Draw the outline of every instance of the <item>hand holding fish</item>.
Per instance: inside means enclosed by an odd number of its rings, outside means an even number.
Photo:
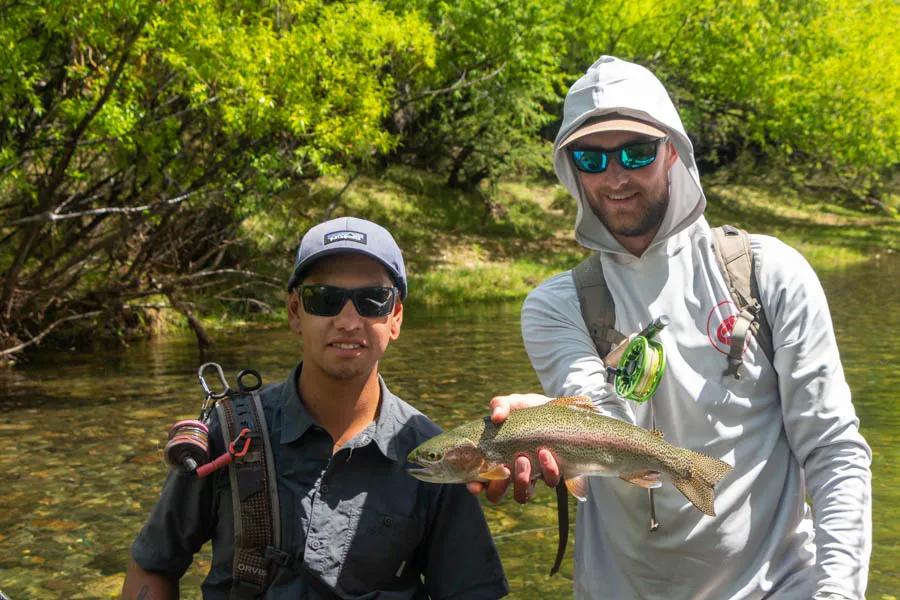
[[[539,463],[543,470],[555,470],[548,479],[563,477],[568,491],[581,501],[588,496],[586,476],[618,477],[633,485],[649,489],[660,487],[664,481],[672,483],[690,502],[706,515],[715,516],[713,487],[733,469],[720,459],[669,444],[659,431],[652,431],[603,415],[587,397],[563,397],[547,401],[543,396],[531,394],[492,400],[492,416],[470,422],[436,436],[413,450],[407,458],[422,467],[407,470],[414,477],[434,483],[461,483],[478,482],[489,485],[498,481],[507,486],[510,476],[509,464],[514,463],[514,482],[518,487],[529,481],[535,465],[526,476],[524,463]],[[506,417],[499,426],[493,419],[494,413]],[[517,500],[527,500],[528,488]]]
[[[512,480],[515,500],[523,505],[532,499],[536,479],[541,477],[548,487],[555,487],[560,480],[560,472],[555,458],[549,449],[543,448],[538,450],[537,457],[540,464],[541,474],[532,479],[532,462],[527,456],[517,456],[513,465],[504,465],[508,478],[494,480],[484,483],[477,481],[467,482],[467,488],[472,494],[477,495],[484,491],[488,500],[493,503],[499,503],[505,495]],[[534,393],[512,394],[494,397],[490,402],[491,420],[495,425],[499,425],[505,421],[511,410],[540,406],[552,400],[552,398]],[[512,467],[513,471],[508,470]]]
[[[540,478],[550,487],[555,487],[560,479],[560,468],[550,449],[542,448],[536,453],[541,472],[540,476],[532,477],[532,462],[526,456],[517,456],[512,466],[514,471],[507,474],[507,478],[495,480],[484,483],[476,481],[467,483],[467,487],[472,494],[477,495],[484,491],[488,500],[493,503],[499,503],[506,494],[510,481],[513,482],[515,500],[521,504],[527,503],[533,495],[535,480]],[[502,424],[513,410],[543,405],[554,399],[537,393],[517,394],[496,396],[490,401],[491,421],[496,425]],[[631,334],[619,343],[604,359],[605,363],[613,368],[617,366],[625,349],[637,334]],[[504,465],[505,470],[509,471],[509,466]]]
[[[568,522],[566,492],[585,502],[588,494],[587,476],[617,476],[634,485],[649,489],[660,487],[663,479],[673,483],[689,502],[706,515],[715,516],[713,487],[733,469],[721,460],[666,443],[660,434],[601,414],[587,397],[565,397],[552,399],[536,394],[518,394],[491,399],[491,416],[470,422],[432,438],[409,453],[408,461],[422,466],[407,469],[409,474],[421,480],[434,483],[466,483],[473,494],[486,488],[489,501],[498,502],[508,487],[511,473],[508,465],[513,462],[515,471],[513,477],[516,501],[527,502],[532,491],[531,474],[536,470],[532,463],[538,463],[547,484],[556,488],[560,535],[557,556],[550,574],[558,572],[566,548]]]

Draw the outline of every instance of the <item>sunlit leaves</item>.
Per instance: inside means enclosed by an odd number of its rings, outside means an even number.
[[[572,69],[583,69],[602,53],[612,53],[650,66],[668,86],[689,131],[696,139],[699,158],[709,165],[727,164],[748,153],[755,164],[843,185],[861,197],[870,191],[870,185],[897,164],[900,144],[900,98],[897,74],[900,70],[900,41],[888,23],[900,23],[900,5],[890,0],[868,0],[864,2],[756,0],[730,2],[679,0],[662,4],[647,0],[614,3],[590,0],[570,3],[563,17],[569,22]]]
[[[125,302],[164,280],[172,297],[183,292],[185,274],[235,261],[233,236],[243,216],[289,186],[347,166],[366,164],[396,147],[399,138],[384,127],[400,80],[407,81],[412,71],[434,68],[435,40],[428,23],[415,10],[391,10],[371,0],[343,3],[314,0],[293,2],[186,0],[159,2],[116,0],[111,2],[58,0],[44,3],[5,3],[0,15],[0,181],[0,267],[0,351],[34,337],[47,323],[73,312],[89,313],[98,305],[111,312],[124,309]]]

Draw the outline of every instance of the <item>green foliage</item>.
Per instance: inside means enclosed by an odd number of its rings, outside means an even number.
[[[894,1],[776,0],[567,1],[421,0],[254,0],[222,1],[54,0],[45,3],[5,2],[0,13],[0,293],[0,358],[80,319],[92,319],[118,336],[141,319],[140,310],[176,308],[193,324],[203,297],[247,306],[259,283],[281,289],[281,262],[267,260],[295,243],[305,223],[352,208],[384,221],[430,260],[439,252],[431,232],[438,225],[445,235],[486,235],[528,243],[549,238],[556,227],[541,218],[550,201],[531,203],[535,188],[511,196],[501,184],[504,177],[550,173],[549,143],[567,86],[604,52],[647,65],[665,82],[681,111],[704,172],[776,173],[793,188],[814,187],[830,199],[852,206],[867,204],[896,215],[900,110],[900,39],[887,24],[900,21],[900,5]],[[323,176],[351,183],[359,176],[396,177],[398,163],[429,170],[424,192],[404,183],[416,207],[380,205],[369,198],[343,202],[337,190],[323,196],[308,193]]]
[[[252,1],[225,3],[208,0],[141,3],[60,0],[43,4],[8,2],[0,13],[0,100],[5,108],[0,124],[0,268],[0,357],[22,344],[34,344],[57,325],[78,318],[102,318],[134,310],[133,300],[158,291],[190,319],[191,307],[180,298],[239,272],[245,280],[248,272],[240,267],[248,244],[235,238],[241,217],[266,208],[272,193],[341,166],[366,164],[395,147],[399,139],[382,126],[391,109],[397,79],[434,65],[434,40],[427,22],[413,12],[396,13],[371,0],[336,4],[321,0],[289,2]]]
[[[836,188],[860,202],[883,195],[888,178],[900,160],[900,84],[896,75],[900,68],[900,40],[886,24],[900,22],[900,5],[890,0],[871,0],[855,3],[826,0],[787,2],[776,0],[745,0],[738,2],[677,0],[663,4],[645,0],[622,3],[618,10],[601,10],[610,4],[601,0],[573,3],[567,15],[573,32],[568,66],[580,70],[605,52],[645,64],[666,83],[695,142],[695,150],[703,168],[710,169],[747,158],[754,171],[761,167],[777,170],[798,184]]]
[[[401,157],[425,168],[445,173],[450,187],[473,190],[483,181],[524,169],[547,168],[549,150],[539,139],[539,130],[557,116],[554,109],[565,81],[558,65],[564,32],[551,4],[537,0],[522,0],[512,7],[504,0],[461,0],[457,2],[417,0],[401,4],[414,6],[431,22],[437,42],[436,68],[420,74],[398,97],[394,119],[396,126],[405,133]]]

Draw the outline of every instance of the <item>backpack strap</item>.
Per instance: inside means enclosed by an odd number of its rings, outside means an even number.
[[[290,555],[280,550],[280,517],[276,477],[268,429],[258,390],[247,393],[236,392],[218,401],[216,408],[226,449],[244,428],[249,429],[247,437],[251,440],[249,450],[244,456],[235,458],[228,468],[231,487],[235,537],[234,542],[233,581],[230,600],[248,600],[262,597],[274,575],[274,565],[286,566],[290,561]]]
[[[614,302],[603,275],[600,253],[594,253],[575,267],[572,271],[583,318],[600,357],[605,358],[614,346],[625,339],[624,335],[615,329],[615,307]]]
[[[739,368],[743,360],[743,353],[748,333],[752,333],[770,363],[774,365],[774,351],[770,328],[759,298],[759,292],[755,269],[756,265],[751,251],[748,232],[727,224],[713,229],[713,246],[717,262],[728,286],[731,296],[738,310],[738,315],[732,329],[730,349],[728,355],[728,366],[723,373],[740,379]]]

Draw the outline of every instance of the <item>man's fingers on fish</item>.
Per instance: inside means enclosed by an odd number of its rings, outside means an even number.
[[[542,478],[548,487],[554,487],[559,483],[560,475],[559,468],[555,458],[549,450],[545,449],[541,449],[538,453],[538,459],[540,463],[542,472]]]
[[[507,480],[494,480],[489,482],[486,486],[486,497],[491,503],[496,504],[503,500],[508,489],[510,480],[506,479]]]
[[[492,422],[499,425],[501,423],[507,418],[510,409],[508,396],[496,396],[490,401],[489,406],[491,413],[491,418]]]
[[[515,471],[513,479],[514,483],[514,496],[517,502],[524,503],[528,502],[531,496],[534,485],[531,476],[531,463],[527,456],[517,456],[515,463]]]
[[[514,410],[542,405],[553,399],[546,396],[535,393],[516,393],[502,396],[496,396],[490,401],[489,406],[491,410],[491,419],[493,423],[498,425],[507,419],[510,410]]]
[[[534,495],[535,485],[535,481],[530,481],[526,484],[519,486],[518,483],[515,487],[514,494],[516,501],[522,504],[528,503]]]

